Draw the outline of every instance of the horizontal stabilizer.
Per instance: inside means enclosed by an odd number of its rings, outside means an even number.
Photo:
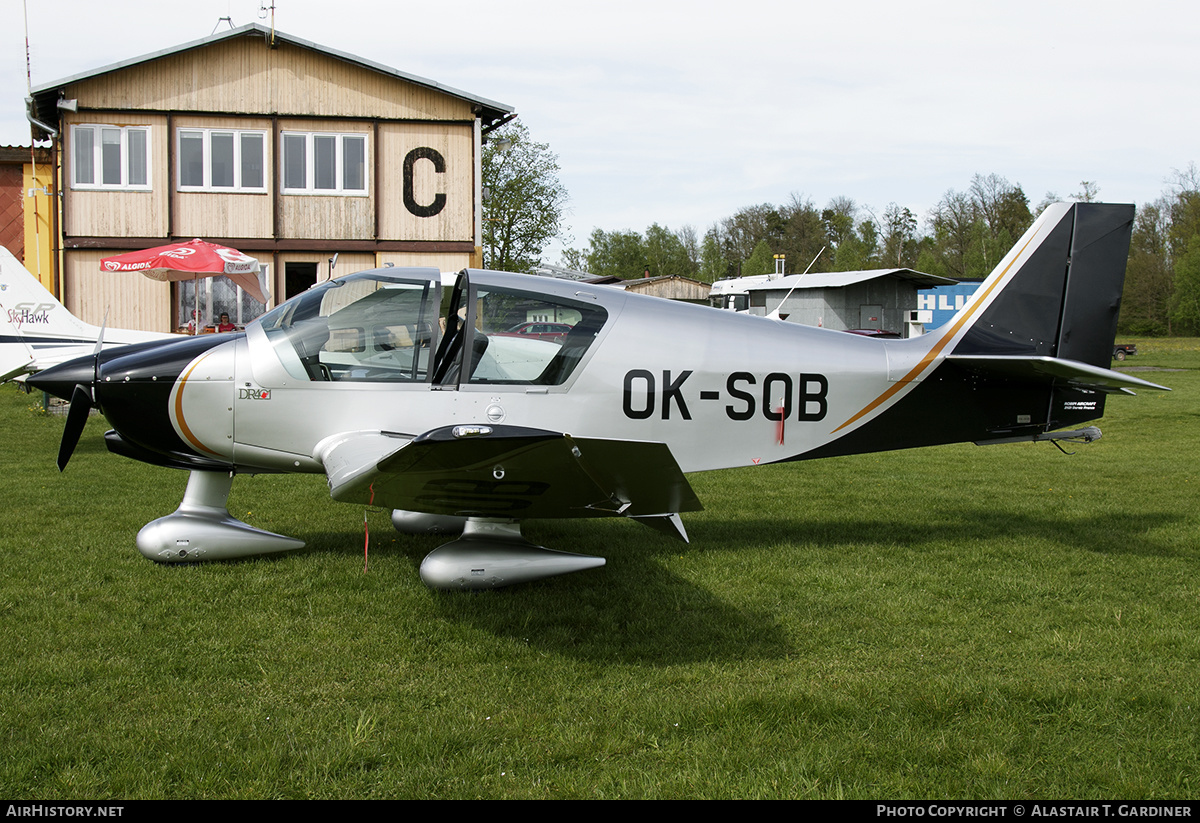
[[[990,375],[1012,380],[1051,384],[1111,393],[1123,392],[1127,393],[1134,389],[1160,390],[1169,391],[1166,387],[1123,373],[1075,361],[1046,356],[966,355],[952,355],[947,356],[947,361]]]
[[[33,370],[34,359],[24,348],[4,347],[0,349],[0,383],[29,372]]]

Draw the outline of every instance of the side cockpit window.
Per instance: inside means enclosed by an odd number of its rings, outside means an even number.
[[[428,382],[432,347],[437,344],[437,313],[440,296],[440,279],[409,279],[372,272],[351,276],[322,285],[264,315],[260,322],[282,364],[294,378],[316,381]]]
[[[493,384],[560,385],[568,379],[588,351],[607,318],[606,310],[594,303],[497,287],[481,286],[472,290],[473,338],[469,353],[471,361],[468,382],[472,384]]]

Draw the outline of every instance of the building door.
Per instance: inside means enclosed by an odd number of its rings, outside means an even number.
[[[860,305],[860,319],[859,328],[866,329],[882,329],[882,319],[883,309],[881,305]]]
[[[305,291],[317,283],[317,262],[285,262],[284,266],[285,284],[285,299],[289,299]]]

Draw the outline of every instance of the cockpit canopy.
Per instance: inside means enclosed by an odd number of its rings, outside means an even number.
[[[298,380],[423,383],[447,386],[461,383],[562,385],[576,369],[607,320],[609,314],[592,293],[562,294],[563,288],[536,278],[470,270],[460,272],[453,288],[442,289],[442,274],[434,269],[385,268],[361,272],[323,283],[277,307],[257,321],[289,375]]]

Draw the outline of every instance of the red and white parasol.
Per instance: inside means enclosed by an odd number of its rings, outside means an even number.
[[[101,259],[101,266],[105,271],[120,272],[136,271],[158,281],[176,281],[222,275],[226,276],[256,300],[266,305],[268,299],[259,285],[258,274],[260,270],[259,261],[236,250],[197,239],[184,243],[177,243],[123,254]]]

